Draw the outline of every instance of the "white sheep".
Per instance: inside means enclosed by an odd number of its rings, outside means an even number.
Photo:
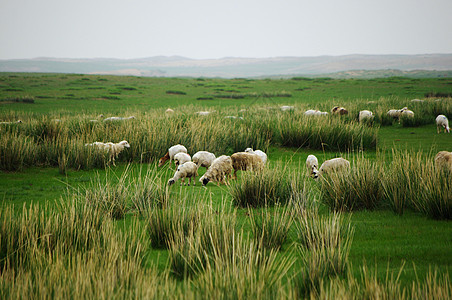
[[[211,165],[213,161],[214,161],[216,157],[215,154],[212,153],[207,151],[198,151],[193,155],[192,160],[196,165],[197,163],[198,168],[201,167],[201,166],[206,168],[207,170]]]
[[[438,152],[434,159],[435,161],[436,166],[440,168],[445,168],[451,171],[452,171],[452,152],[445,151],[441,151],[439,152]]]
[[[290,106],[284,105],[285,106],[280,106],[280,110],[283,111],[291,111],[295,109],[294,106]]]
[[[322,112],[318,110],[313,110],[311,109],[306,111],[305,110],[304,115],[309,116],[324,116],[328,115],[328,112]]]
[[[366,120],[372,120],[374,117],[373,113],[371,111],[367,110],[363,110],[359,112],[359,114],[358,119],[360,123],[365,121]]]
[[[197,114],[199,116],[207,116],[212,113],[216,112],[214,109],[213,111],[209,112],[211,111],[200,111],[194,113]]]
[[[104,122],[111,121],[120,121],[124,120],[135,119],[135,116],[131,116],[127,117],[110,117],[106,118],[103,120]]]
[[[214,160],[211,165],[203,176],[199,180],[204,186],[210,181],[221,183],[225,183],[225,179],[227,180],[231,175],[233,169],[232,160],[230,156],[222,155]]]
[[[240,116],[241,117],[233,116],[226,116],[223,118],[230,119],[237,119],[244,120],[244,118]]]
[[[169,108],[167,109],[166,109],[165,113],[169,115],[172,114],[174,114],[175,111],[173,109]]]
[[[411,102],[416,103],[423,103],[424,101],[425,100],[417,99],[412,99]]]
[[[197,172],[198,168],[196,164],[192,162],[187,162],[178,166],[178,167],[173,177],[174,178],[169,179],[168,184],[168,185],[172,185],[173,184],[180,179],[181,179],[181,185],[185,185],[185,178],[189,178],[188,184],[189,186],[192,181],[193,178],[193,185],[197,184],[196,183],[196,176],[198,176]]]
[[[344,169],[350,169],[350,162],[347,160],[343,158],[332,158],[334,159],[327,160],[320,166],[318,174],[314,175],[314,179],[315,177],[316,179],[321,175],[329,173],[333,171],[338,171]]]
[[[24,123],[20,120],[16,120],[18,121],[5,122],[7,121],[3,122],[0,122],[0,124],[6,124],[4,125],[11,124],[15,124]]]
[[[182,152],[180,152],[174,155],[174,159],[176,167],[179,165],[186,163],[191,161],[191,158],[189,154]]]
[[[403,108],[398,110],[394,109],[389,110],[387,113],[387,115],[394,118],[395,119],[399,119],[401,115],[403,112],[404,111],[409,109],[406,107]]]
[[[244,152],[251,153],[258,155],[261,159],[263,163],[264,164],[265,164],[267,160],[267,156],[266,153],[260,150],[254,150],[251,148],[246,148],[244,151]]]
[[[412,117],[414,117],[414,112],[408,109],[404,110],[401,114],[401,116]]]
[[[450,131],[448,119],[445,115],[438,115],[436,118],[437,132],[440,133],[441,128],[444,128],[444,132],[445,132],[449,133]]]
[[[115,165],[115,160],[118,156],[120,152],[124,150],[124,148],[130,148],[130,144],[125,140],[122,141],[118,143],[107,142],[109,143],[98,142],[96,142],[89,144],[85,144],[85,146],[94,146],[109,153],[109,163],[113,162],[114,167]]]
[[[308,171],[308,175],[313,177],[316,178],[318,177],[318,171],[319,165],[317,157],[314,155],[308,155],[307,159],[306,160],[306,164]]]
[[[167,153],[159,160],[158,166],[161,167],[164,165],[167,160],[170,160],[170,166],[173,159],[174,161],[174,156],[178,153],[182,152],[184,153],[188,153],[186,147],[182,146],[184,145],[177,144],[179,145],[175,145],[169,148]]]
[[[234,175],[233,175],[236,180],[237,176],[237,171],[241,170],[242,171],[247,171],[249,170],[254,171],[258,171],[263,169],[264,165],[262,159],[256,154],[249,153],[245,152],[238,152],[231,155],[232,165],[234,169]]]

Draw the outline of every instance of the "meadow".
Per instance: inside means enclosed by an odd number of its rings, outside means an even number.
[[[432,159],[439,150],[452,150],[452,134],[436,133],[435,116],[442,113],[452,120],[452,78],[422,79],[399,78],[363,79],[297,78],[276,80],[266,79],[151,78],[87,75],[1,73],[0,78],[0,121],[13,123],[0,125],[0,195],[2,202],[0,213],[0,298],[207,298],[234,299],[263,298],[353,298],[450,299],[452,295],[449,272],[452,264],[452,172],[436,168]],[[167,182],[174,174],[174,165],[157,168],[157,162],[169,147],[179,143],[185,145],[191,155],[200,150],[229,155],[249,147],[265,151],[270,159],[262,173],[240,172],[238,178],[225,185],[168,186]],[[340,155],[350,160],[352,170],[314,180],[308,176],[305,161],[308,154],[315,154],[320,162]],[[105,153],[84,145],[97,141],[117,141],[126,140],[132,145],[118,156],[116,166],[111,166]],[[311,108],[329,112],[334,105],[346,106],[350,113],[344,116],[306,117],[303,112]],[[386,110],[405,107],[415,111],[415,117],[396,120],[387,117]],[[358,112],[363,109],[374,111],[374,121],[361,125],[357,120]],[[118,122],[103,122],[109,116],[136,117]],[[292,111],[280,111],[281,104],[295,106]],[[212,111],[209,116],[197,116],[196,111]],[[165,114],[167,107],[174,109],[175,114]],[[424,102],[411,102],[416,98]]]

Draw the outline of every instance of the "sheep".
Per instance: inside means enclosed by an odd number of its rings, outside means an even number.
[[[306,110],[308,111],[304,112],[304,115],[309,116],[324,116],[328,115],[328,112],[322,112],[318,110],[314,110],[310,109],[312,110]]]
[[[394,118],[395,119],[399,119],[401,115],[403,112],[404,111],[409,109],[406,107],[403,108],[398,110],[394,109],[389,110],[387,113],[387,115]]]
[[[344,115],[348,114],[348,111],[343,107],[336,106],[332,108],[331,112],[334,114],[340,115]]]
[[[444,115],[438,115],[436,118],[437,129],[437,133],[440,133],[441,127],[444,128],[444,132],[450,133],[449,123],[447,117]]]
[[[227,180],[231,175],[233,169],[232,160],[230,156],[222,155],[214,160],[211,165],[206,172],[199,180],[204,186],[210,181],[218,182],[220,184],[225,183],[225,179]]]
[[[452,152],[445,151],[442,151],[438,152],[434,159],[435,163],[438,168],[444,168],[449,170],[452,171]]]
[[[423,103],[424,101],[425,100],[417,99],[412,99],[411,102],[416,103]]]
[[[3,122],[0,122],[0,124],[6,124],[4,125],[13,124],[17,124],[24,123],[20,120],[16,120],[18,121],[6,122],[7,121]]]
[[[211,165],[213,161],[214,161],[216,157],[215,154],[212,153],[207,151],[198,151],[193,155],[192,160],[196,165],[197,163],[198,168],[201,167],[201,166],[206,168],[207,170]]]
[[[241,117],[233,116],[226,116],[223,118],[230,119],[237,119],[244,120],[244,118],[240,116]]]
[[[250,153],[258,155],[261,159],[264,165],[265,165],[266,161],[267,161],[267,157],[266,153],[260,150],[254,150],[251,148],[246,148],[244,152]]]
[[[207,116],[212,113],[216,112],[215,110],[210,112],[208,111],[200,111],[194,113],[197,114],[199,116]]]
[[[405,110],[401,113],[401,116],[414,117],[414,112],[410,110],[407,109]]]
[[[172,114],[174,114],[175,111],[173,109],[169,108],[167,109],[166,109],[165,113],[169,115]]]
[[[306,160],[306,165],[308,170],[308,174],[309,176],[313,176],[314,178],[318,177],[318,169],[319,165],[317,157],[313,155],[308,155],[307,159]]]
[[[347,160],[343,158],[332,158],[334,159],[327,160],[320,166],[318,174],[315,174],[314,177],[316,179],[321,175],[326,174],[332,171],[338,171],[344,169],[349,169],[350,167],[350,162]]]
[[[85,144],[85,146],[95,146],[99,149],[103,150],[109,153],[109,163],[113,162],[113,165],[116,166],[115,161],[116,157],[118,157],[119,153],[123,151],[125,147],[126,148],[130,148],[130,144],[125,140],[122,141],[118,143],[107,142],[109,143],[98,142],[96,142],[89,144]]]
[[[185,185],[185,178],[189,178],[188,185],[190,186],[193,178],[193,187],[196,183],[196,176],[198,176],[197,172],[198,168],[196,164],[192,162],[186,162],[184,163],[179,165],[173,177],[174,178],[169,179],[168,184],[169,185],[170,185],[174,184],[177,180],[181,179],[181,185]]]
[[[104,122],[111,121],[120,121],[124,120],[135,119],[135,116],[131,116],[127,117],[110,117],[106,118],[103,120]]]
[[[280,110],[283,111],[290,111],[294,110],[294,106],[290,106],[284,105],[285,106],[280,106]]]
[[[191,158],[189,154],[182,152],[180,152],[174,155],[174,159],[176,167],[179,165],[186,163],[191,161]]]
[[[368,120],[372,120],[374,117],[373,113],[371,111],[367,110],[363,110],[359,112],[359,114],[358,119],[360,123],[365,121]]]
[[[184,153],[188,153],[186,148],[182,145],[178,144],[179,145],[175,145],[169,148],[167,153],[159,160],[158,166],[161,167],[164,165],[167,160],[169,160],[171,166],[171,161],[174,160],[174,156],[178,153],[182,152]]]
[[[256,154],[249,153],[245,152],[238,152],[231,155],[232,164],[234,169],[234,179],[237,179],[237,171],[241,170],[243,171],[252,170],[256,170],[258,171],[263,169],[264,165],[262,159]]]

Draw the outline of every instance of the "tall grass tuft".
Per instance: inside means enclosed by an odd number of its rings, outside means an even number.
[[[292,216],[292,208],[288,206],[282,208],[277,206],[272,209],[273,211],[268,207],[264,207],[260,212],[255,212],[251,209],[247,209],[250,216],[251,227],[255,243],[255,244],[265,248],[279,250],[288,238],[289,232],[293,221]]]
[[[360,158],[353,162],[350,171],[344,171],[333,173],[320,177],[321,187],[321,200],[332,209],[338,211],[350,211],[363,209],[367,209],[371,210],[382,206],[383,189],[380,182],[383,177],[383,169],[381,163],[376,163]]]
[[[296,216],[295,223],[298,236],[299,248],[299,252],[301,259],[301,270],[295,279],[295,285],[299,295],[303,296],[313,293],[318,296],[323,280],[345,274],[348,268],[348,257],[354,230],[350,225],[350,221],[345,219],[338,213],[334,213],[328,216],[320,216],[316,209],[302,213]]]
[[[260,172],[242,172],[242,176],[240,178],[235,184],[231,184],[228,188],[229,193],[233,200],[234,205],[241,207],[257,207],[272,206],[278,203],[283,205],[289,202],[293,197],[295,192],[296,192],[299,181],[298,175],[284,167],[278,165],[273,168],[266,168]]]

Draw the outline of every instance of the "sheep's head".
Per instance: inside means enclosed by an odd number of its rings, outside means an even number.
[[[337,111],[339,108],[339,106],[336,106],[332,108],[331,112],[333,112],[333,113]]]
[[[126,148],[130,148],[130,144],[125,140],[124,140],[119,143],[119,144],[124,146]]]
[[[246,148],[244,152],[249,152],[247,153],[252,152],[253,152],[253,149],[251,148]]]
[[[205,178],[202,178],[202,182],[203,186],[207,185],[207,183],[211,180],[207,177],[203,177]]]
[[[319,175],[319,171],[317,170],[316,166],[312,166],[311,169],[311,175],[312,175],[314,179],[318,179]]]
[[[169,187],[170,186],[174,184],[175,182],[175,180],[174,179],[170,179],[168,182]]]

